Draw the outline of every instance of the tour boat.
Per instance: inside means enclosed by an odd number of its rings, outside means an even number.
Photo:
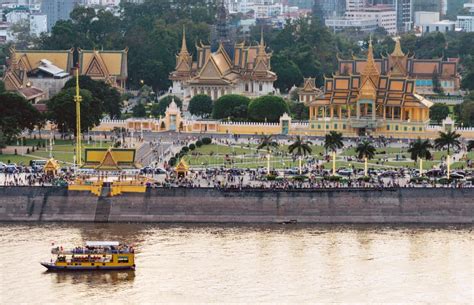
[[[134,250],[133,247],[122,244],[116,241],[87,241],[85,246],[76,248],[69,250],[65,250],[61,247],[56,247],[51,250],[52,255],[56,255],[55,259],[52,258],[50,262],[41,262],[41,264],[49,270],[54,271],[69,270],[73,271],[84,270],[135,270]]]

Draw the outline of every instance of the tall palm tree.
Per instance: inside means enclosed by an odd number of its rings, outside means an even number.
[[[450,177],[450,150],[451,148],[458,149],[461,147],[461,143],[459,139],[461,135],[456,133],[455,131],[452,131],[448,132],[441,132],[440,131],[439,136],[435,141],[435,148],[438,149],[447,149],[447,174],[448,180]]]
[[[342,133],[340,133],[336,131],[330,131],[330,133],[325,135],[325,141],[324,146],[327,153],[327,149],[332,151],[333,171],[333,175],[335,175],[335,171],[336,169],[335,167],[336,151],[344,146],[343,142],[342,141]]]
[[[257,150],[264,148],[266,148],[267,152],[267,173],[269,176],[270,172],[270,162],[271,150],[279,146],[278,142],[274,141],[273,139],[273,135],[263,135],[262,133],[262,137],[260,140],[260,144],[257,146]]]
[[[470,140],[467,145],[467,151],[469,151],[474,150],[474,140]]]
[[[368,168],[367,170],[368,165],[367,162],[375,156],[375,152],[376,150],[372,143],[366,140],[365,140],[358,144],[358,145],[355,150],[358,155],[359,160],[360,159],[364,159],[365,176],[367,176]]]
[[[431,140],[425,139],[427,140],[421,140],[423,139],[419,138],[417,140],[411,143],[409,148],[408,151],[411,155],[411,159],[415,161],[420,160],[420,176],[422,173],[422,162],[423,158],[426,159],[430,159],[432,155],[429,149],[433,148],[433,146],[430,141]]]
[[[302,173],[301,166],[301,157],[312,152],[310,145],[312,145],[312,142],[304,140],[303,139],[299,134],[296,138],[295,142],[291,144],[288,148],[289,153],[293,154],[299,157],[299,171],[300,175]]]
[[[458,149],[461,147],[461,143],[458,139],[462,136],[454,131],[450,131],[452,132],[439,132],[439,136],[435,141],[435,145],[434,145],[436,149],[445,149],[446,147],[448,155],[450,155],[450,150],[451,148]]]

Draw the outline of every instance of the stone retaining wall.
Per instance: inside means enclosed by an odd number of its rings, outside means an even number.
[[[100,222],[229,222],[244,223],[252,222],[271,223],[278,222],[330,223],[474,223],[474,189],[425,189],[417,188],[374,190],[360,189],[279,191],[257,190],[233,191],[223,191],[212,189],[152,189],[143,194],[125,194],[114,197],[98,197],[86,192],[67,191],[63,188],[43,187],[0,187],[0,221],[69,221]]]

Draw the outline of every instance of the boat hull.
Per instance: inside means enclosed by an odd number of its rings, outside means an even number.
[[[135,270],[135,265],[129,266],[58,266],[54,264],[50,263],[45,263],[41,262],[41,265],[48,269],[48,271],[88,271],[99,270],[101,271],[106,270],[110,271],[115,270]]]

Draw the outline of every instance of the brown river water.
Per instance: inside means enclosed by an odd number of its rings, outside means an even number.
[[[386,303],[407,304],[474,304],[474,251],[472,226],[426,226],[322,225],[314,226],[292,225],[219,225],[74,224],[22,224],[2,223],[0,227],[0,304],[83,304],[226,303],[313,304],[341,303],[378,304]],[[137,270],[133,272],[105,272],[53,273],[47,272],[38,262],[50,259],[51,242],[66,248],[82,244],[87,240],[116,240],[135,245]]]

